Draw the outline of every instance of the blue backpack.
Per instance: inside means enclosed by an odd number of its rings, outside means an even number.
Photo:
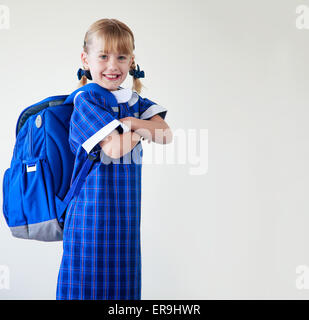
[[[104,96],[106,102],[110,105],[117,105],[117,101],[114,95],[97,84],[91,83],[76,90],[70,95],[53,96],[45,99],[24,109],[20,115],[16,127],[16,140],[10,167],[5,171],[3,179],[3,214],[13,236],[19,238],[46,241],[62,241],[66,208],[73,197],[78,194],[87,175],[91,169],[94,162],[98,160],[98,151],[90,152],[83,166],[75,179],[71,182],[75,157],[69,146],[70,117],[73,111],[73,99],[78,91],[95,91]]]

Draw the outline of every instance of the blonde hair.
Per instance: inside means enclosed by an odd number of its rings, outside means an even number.
[[[94,37],[103,37],[105,41],[105,46],[104,50],[108,53],[113,51],[120,52],[124,54],[132,55],[135,48],[133,31],[131,31],[129,27],[122,22],[116,19],[100,19],[92,24],[89,28],[85,35],[84,40],[83,49],[85,53],[89,53],[91,43]],[[143,86],[139,78],[133,78],[133,85],[132,90],[134,90],[138,93],[140,93]],[[78,88],[87,84],[87,78],[84,74],[79,82]],[[134,70],[136,66],[134,59],[130,67],[130,70]]]

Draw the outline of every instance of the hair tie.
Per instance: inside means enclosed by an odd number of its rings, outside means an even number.
[[[82,76],[86,76],[87,79],[92,80],[92,78],[91,74],[89,70],[85,70],[80,68],[79,69],[77,73],[78,80],[81,80]]]
[[[140,68],[138,64],[137,65],[137,69],[131,69],[129,72],[129,74],[135,78],[144,78],[145,76],[144,71],[140,71]]]

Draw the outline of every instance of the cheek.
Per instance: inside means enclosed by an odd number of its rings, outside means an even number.
[[[106,63],[103,61],[97,61],[93,66],[95,70],[99,72],[105,69],[106,67]]]
[[[130,66],[125,65],[127,66],[123,66],[122,68],[122,72],[125,74],[127,74],[128,73],[130,68],[128,67]]]

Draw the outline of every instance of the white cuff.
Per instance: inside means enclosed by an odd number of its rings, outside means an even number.
[[[152,105],[145,111],[140,115],[140,119],[144,120],[147,119],[148,119],[157,114],[163,112],[167,113],[167,109],[159,105],[153,104],[155,105]]]
[[[123,129],[124,133],[130,131],[129,127],[124,124],[118,120],[115,119],[101,129],[98,131],[83,143],[82,146],[88,154],[92,150],[94,146],[106,137],[116,128],[117,128],[120,124]]]

